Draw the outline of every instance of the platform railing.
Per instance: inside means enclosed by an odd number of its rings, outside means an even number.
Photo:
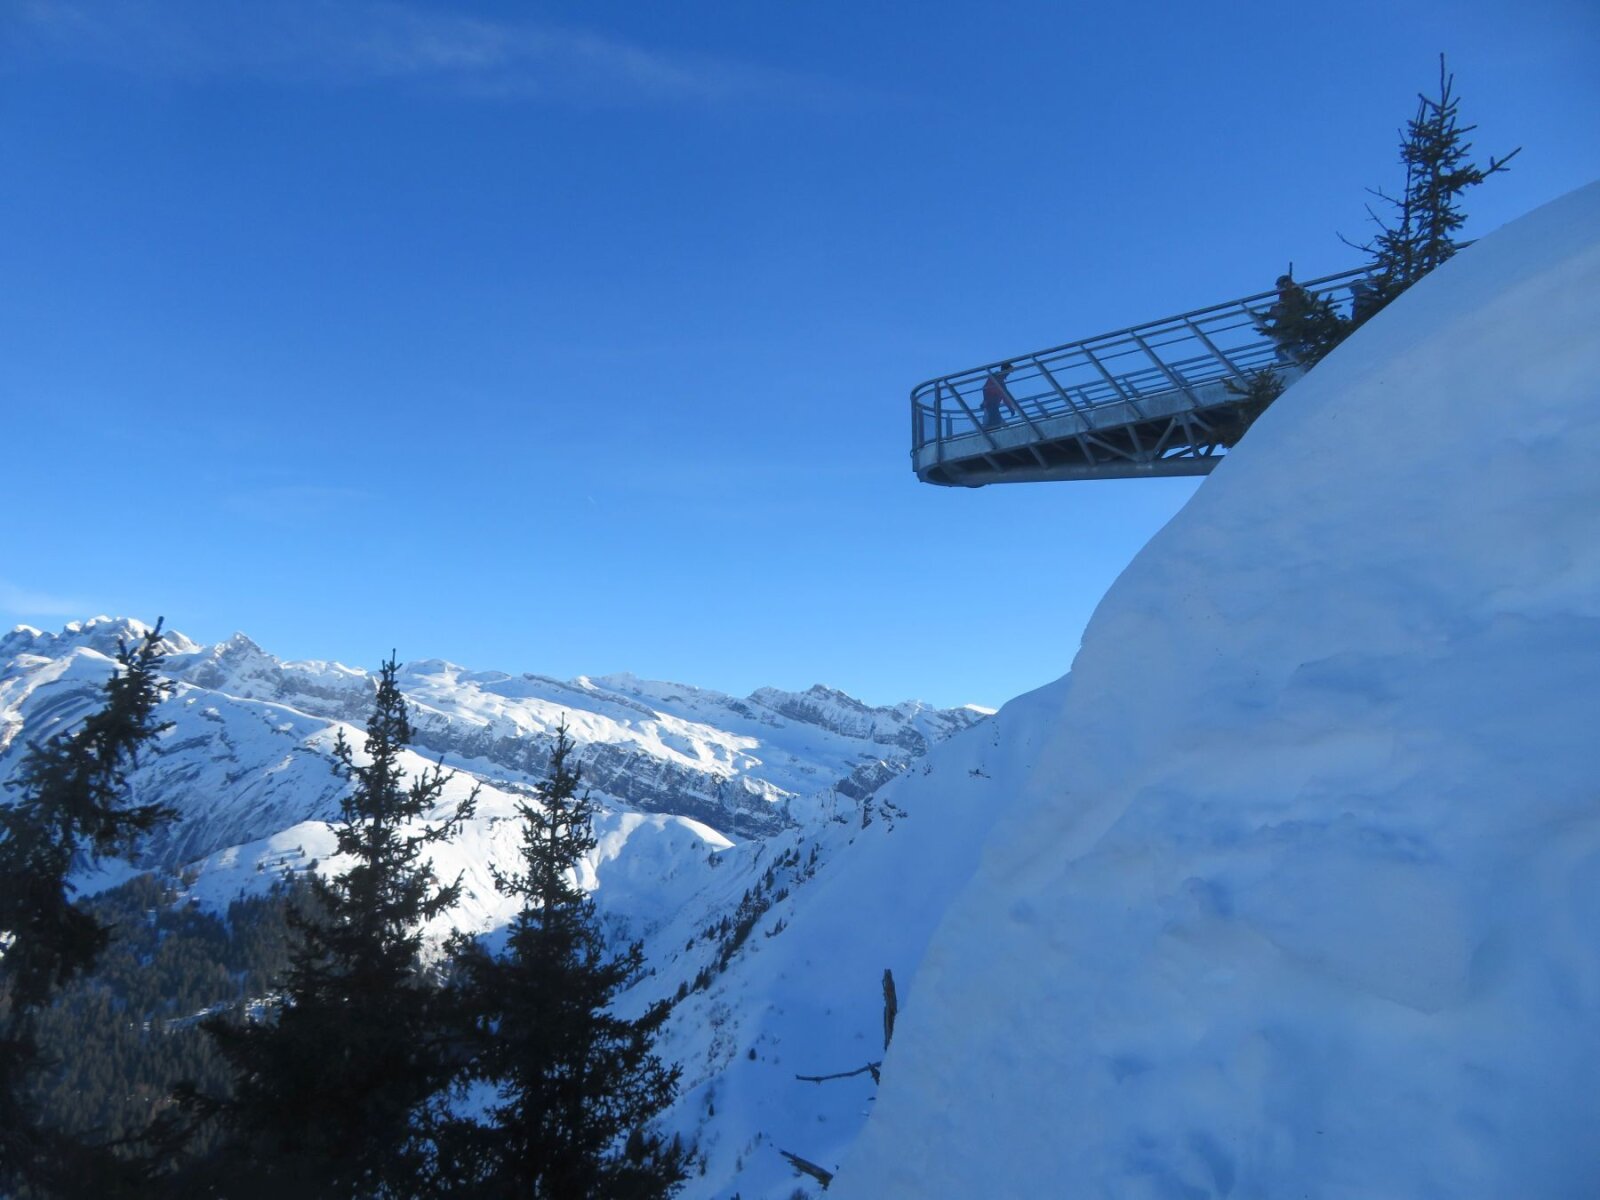
[[[1196,389],[1221,380],[1242,380],[1255,371],[1292,365],[1262,324],[1278,294],[1273,289],[1228,302],[959,371],[921,383],[912,390],[913,460],[920,474],[928,462],[980,455],[997,445],[993,432],[1000,426],[1027,427],[1043,441],[1040,423],[1058,416],[1121,405],[1136,418],[1143,413],[1142,403],[1161,395],[1163,411],[1170,411],[1174,398],[1196,410],[1217,405],[1215,387],[1202,397]],[[1369,274],[1360,268],[1299,283],[1310,293],[1328,299],[1342,315],[1349,315],[1353,301],[1352,284],[1358,289]],[[1003,406],[998,417],[983,412],[983,388],[988,377],[1009,361],[1013,367],[1004,384],[1016,407]]]

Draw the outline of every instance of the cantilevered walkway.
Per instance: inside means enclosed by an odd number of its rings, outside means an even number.
[[[1288,383],[1304,372],[1284,359],[1260,326],[1277,293],[1264,293],[1006,360],[1014,365],[1005,385],[1016,406],[1003,406],[997,418],[983,410],[984,381],[1003,364],[993,362],[922,383],[912,390],[912,466],[922,482],[973,487],[994,483],[1207,474],[1242,434],[1251,417],[1240,390],[1251,373],[1270,369]],[[1301,283],[1306,290],[1329,299],[1341,313],[1349,314],[1352,288],[1366,273],[1356,270]]]

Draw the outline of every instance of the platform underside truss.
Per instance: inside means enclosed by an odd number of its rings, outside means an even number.
[[[1246,427],[1240,406],[1233,405],[1133,420],[1123,424],[1065,430],[1028,430],[1025,437],[1008,436],[1008,430],[992,431],[992,440],[972,433],[970,446],[946,444],[947,458],[919,467],[918,474],[925,482],[970,487],[1003,482],[1033,482],[1163,476],[1207,475]]]

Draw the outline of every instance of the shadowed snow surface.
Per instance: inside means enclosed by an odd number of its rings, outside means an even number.
[[[876,1111],[829,1195],[1163,1197],[1574,1197],[1600,1194],[1593,1088],[1600,1075],[1600,778],[1591,749],[1600,685],[1600,188],[1594,184],[1477,243],[1399,300],[1290,390],[1115,584],[1095,614],[1047,735],[985,847],[975,876],[944,914],[906,1002]],[[912,810],[926,779],[906,780],[901,801]]]

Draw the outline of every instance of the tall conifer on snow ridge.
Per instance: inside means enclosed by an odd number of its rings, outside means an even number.
[[[683,1178],[683,1151],[645,1128],[675,1096],[679,1070],[664,1066],[650,1048],[670,1006],[661,1002],[636,1021],[609,1012],[614,996],[643,966],[638,943],[608,959],[591,900],[572,878],[582,858],[595,847],[592,801],[580,788],[581,771],[571,760],[573,746],[564,722],[558,729],[548,778],[537,785],[534,802],[521,801],[521,871],[494,874],[497,888],[524,901],[509,930],[505,954],[497,959],[477,948],[461,961],[461,984],[479,1018],[475,1076],[496,1088],[490,1127],[459,1125],[456,1162],[473,1196],[637,1200],[672,1195]]]
[[[1459,100],[1453,93],[1454,80],[1441,53],[1438,98],[1418,95],[1418,109],[1403,131],[1399,155],[1406,174],[1400,196],[1374,191],[1393,211],[1388,221],[1369,211],[1380,232],[1361,248],[1373,256],[1373,288],[1354,317],[1359,324],[1456,253],[1456,236],[1467,219],[1460,202],[1465,190],[1506,169],[1520,147],[1480,168],[1469,160],[1472,145],[1464,139],[1477,127],[1459,125]]]
[[[448,1086],[461,1041],[436,973],[424,960],[420,925],[455,905],[461,883],[439,884],[427,849],[453,836],[474,809],[476,790],[441,822],[428,824],[451,776],[435,765],[408,784],[399,757],[413,735],[392,658],[383,664],[365,742],[367,763],[358,763],[341,731],[336,746],[336,771],[350,781],[336,829],[339,853],[352,860],[344,872],[328,880],[313,877],[310,913],[290,918],[298,939],[277,1020],[248,1024],[214,1021],[207,1026],[235,1071],[234,1095],[197,1102],[231,1129],[233,1138],[210,1169],[227,1180],[228,1195],[409,1196],[423,1194],[433,1159],[427,1132],[429,1106]]]
[[[1359,326],[1457,251],[1455,238],[1467,219],[1460,202],[1465,190],[1504,170],[1520,148],[1481,167],[1469,162],[1471,146],[1464,137],[1477,127],[1459,125],[1459,100],[1453,93],[1454,80],[1441,54],[1438,98],[1418,94],[1418,110],[1401,132],[1400,158],[1405,170],[1404,186],[1397,197],[1374,188],[1373,192],[1393,210],[1388,220],[1367,209],[1379,233],[1364,246],[1340,239],[1371,256],[1368,277],[1353,286],[1350,316],[1342,316],[1326,296],[1315,296],[1292,282],[1286,290],[1280,283],[1279,300],[1257,324],[1278,345],[1282,358],[1309,369],[1334,349]],[[1282,391],[1285,384],[1278,368],[1269,367],[1226,385],[1243,400],[1238,407],[1239,423],[1223,437],[1230,446]]]

